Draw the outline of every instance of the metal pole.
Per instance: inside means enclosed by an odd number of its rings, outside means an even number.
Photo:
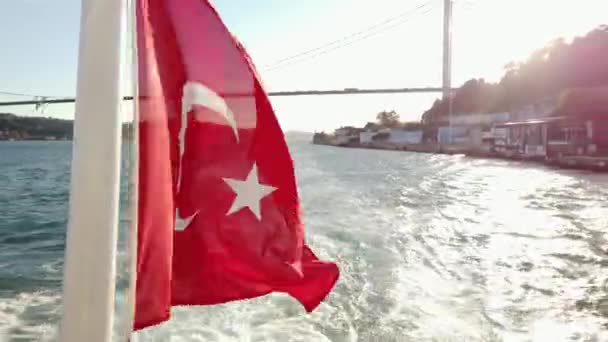
[[[449,142],[452,143],[453,136],[452,125],[452,107],[451,84],[451,41],[452,27],[451,23],[452,11],[452,0],[444,0],[443,42],[443,99],[448,101],[449,135]]]
[[[130,342],[138,342],[138,336],[133,333],[133,327],[135,315],[137,277],[137,257],[138,223],[139,183],[139,126],[140,122],[138,101],[132,101],[133,118],[132,123],[133,140],[131,148],[131,154],[129,174],[130,178],[129,192],[130,220],[127,237],[127,252],[129,283],[127,290],[125,292],[125,314],[123,322],[123,330],[124,332],[123,341]],[[130,66],[132,81],[133,98],[139,99],[139,92],[137,34],[137,22],[136,11],[139,1],[137,0],[131,0],[126,2],[128,3],[128,23],[131,45],[131,61]]]
[[[450,96],[451,86],[451,26],[452,4],[452,0],[444,0],[444,11],[443,34],[443,98],[445,99]]]
[[[124,0],[82,0],[77,87],[75,114],[68,225],[63,278],[63,315],[60,327],[60,342],[108,342],[112,340],[113,317],[115,293],[115,264],[119,201],[121,136],[120,100],[121,60],[121,41],[123,26]]]

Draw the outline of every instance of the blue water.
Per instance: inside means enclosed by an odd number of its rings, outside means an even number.
[[[68,207],[72,143],[63,141],[41,142],[22,142],[0,142],[0,324],[0,341],[11,339],[22,340],[37,340],[45,336],[51,340],[60,314],[59,309]],[[126,209],[127,181],[121,183],[121,228],[127,223]],[[123,151],[126,160],[129,152],[126,145]],[[119,279],[124,288],[124,274],[120,274]],[[125,161],[122,172],[126,174],[128,165]],[[123,250],[124,233],[119,244]]]
[[[339,262],[342,277],[330,297],[313,314],[307,314],[289,297],[278,295],[218,306],[173,309],[173,320],[139,334],[142,341],[608,341],[608,175],[588,172],[556,170],[539,165],[453,156],[334,148],[310,145],[305,138],[289,138],[301,193],[308,242],[320,257]],[[60,315],[62,266],[67,210],[71,148],[71,142],[0,142],[0,341],[53,341]],[[124,284],[124,244],[119,244],[119,283]],[[125,195],[127,187],[122,183],[121,228],[127,223]],[[117,309],[121,310],[119,291]]]
[[[1,142],[0,148],[0,298],[2,302],[0,312],[0,338],[33,336],[31,328],[39,328],[40,323],[54,316],[59,302],[57,297],[61,284],[61,271],[65,234],[69,179],[69,171],[71,159],[71,144],[67,142],[42,143],[38,142]]]

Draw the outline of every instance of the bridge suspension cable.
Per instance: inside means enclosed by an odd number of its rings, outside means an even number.
[[[410,20],[412,15],[428,6],[429,8],[421,14],[425,15],[435,7],[431,6],[432,1],[428,1],[413,9],[402,13],[398,15],[385,20],[375,25],[371,26],[366,29],[353,33],[315,48],[301,52],[291,56],[286,57],[262,68],[265,71],[271,71],[280,69],[309,60],[357,43],[375,36],[379,34],[396,28],[406,23]],[[387,24],[392,24],[387,26]]]
[[[444,24],[444,58],[443,83],[442,87],[383,88],[369,89],[349,88],[334,90],[306,90],[269,92],[268,96],[299,96],[322,95],[352,95],[375,94],[420,93],[444,92],[444,96],[455,90],[451,86],[450,78],[451,74],[450,61],[450,44],[451,22],[451,0],[444,0],[445,13]],[[432,4],[433,0],[430,0],[411,10],[385,20],[364,30],[358,31],[326,44],[279,60],[264,70],[271,71],[304,61],[356,43],[369,38],[387,30],[393,29],[407,22],[412,14]],[[34,98],[34,100],[10,101],[0,102],[0,106],[11,106],[34,105],[38,108],[48,104],[74,103],[76,98],[66,97],[41,96],[12,92],[0,91],[0,95],[19,96]],[[122,100],[132,100],[133,96],[125,96]],[[423,14],[428,13],[434,6],[430,6]],[[229,95],[226,96],[248,96],[241,94]]]
[[[281,91],[269,92],[268,95],[276,97],[287,96],[303,96],[326,95],[354,95],[377,94],[388,94],[411,93],[439,93],[443,91],[443,87],[415,87],[411,88],[377,88],[369,89],[349,88],[333,90],[309,90]],[[0,106],[14,106],[48,104],[59,104],[74,103],[76,98],[47,98],[44,100],[32,100],[10,101],[0,102]],[[133,96],[125,96],[122,100],[133,100]],[[248,95],[236,94],[234,96],[246,96]],[[231,95],[227,95],[229,98]]]

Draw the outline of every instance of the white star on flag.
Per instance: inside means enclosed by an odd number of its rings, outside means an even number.
[[[224,180],[232,189],[237,195],[230,209],[226,215],[232,214],[246,207],[250,209],[257,219],[261,221],[260,203],[261,199],[278,189],[276,187],[260,184],[258,177],[257,166],[255,162],[245,181],[226,178]]]

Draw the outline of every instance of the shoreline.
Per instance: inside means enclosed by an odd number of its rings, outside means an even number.
[[[29,141],[46,142],[59,142],[72,141],[72,139],[0,139],[0,142],[25,142]]]
[[[409,152],[433,154],[458,155],[464,155],[468,157],[484,159],[496,159],[518,161],[533,163],[538,163],[553,167],[564,169],[575,169],[586,170],[596,172],[608,173],[608,157],[598,157],[581,155],[579,156],[574,155],[562,156],[552,159],[545,157],[528,158],[522,155],[515,154],[509,155],[499,152],[495,152],[472,148],[460,145],[443,145],[435,143],[430,143],[412,144],[401,146],[364,145],[352,143],[339,145],[339,144],[316,142],[311,143],[315,145],[330,146],[342,148],[365,149],[392,151],[399,152]]]

